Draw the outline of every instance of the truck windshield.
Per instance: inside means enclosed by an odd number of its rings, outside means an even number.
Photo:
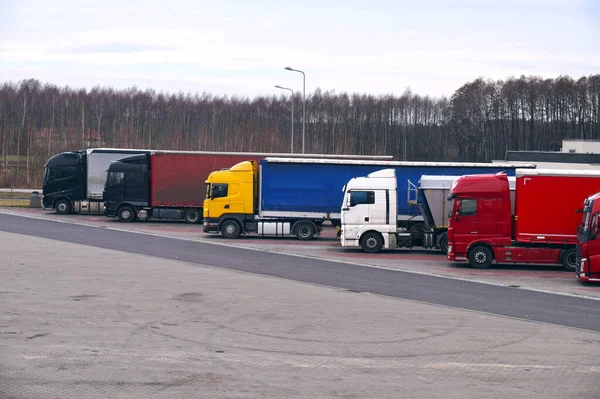
[[[585,232],[589,231],[590,221],[591,216],[591,212],[583,212],[582,215],[582,220],[580,226],[580,232]]]
[[[594,226],[598,226],[598,214],[592,215],[591,207],[590,207],[583,211],[581,223],[578,228],[578,241],[582,243],[590,241],[596,232],[591,230],[598,230]]]
[[[56,167],[46,167],[45,176],[45,184],[53,181],[66,180],[73,178],[75,178],[77,174],[77,170],[76,166],[60,166]]]

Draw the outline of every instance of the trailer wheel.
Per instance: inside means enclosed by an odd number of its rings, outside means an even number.
[[[201,219],[201,215],[199,210],[195,208],[190,208],[185,211],[184,218],[186,222],[187,223],[191,224],[195,224],[199,223]]]
[[[295,234],[298,240],[302,240],[305,241],[310,240],[314,237],[315,231],[312,224],[309,222],[299,222],[296,226],[295,230]]]
[[[223,237],[227,238],[232,239],[238,238],[240,234],[240,230],[241,230],[239,225],[236,221],[232,220],[225,220],[221,225],[221,229],[220,229]]]
[[[448,253],[448,241],[447,234],[444,234],[440,240],[439,246],[440,244],[440,250],[443,254],[447,255]]]
[[[55,209],[56,213],[61,214],[70,214],[71,212],[71,205],[70,201],[65,199],[60,199],[62,200],[57,201],[55,205]]]
[[[471,267],[484,269],[489,267],[492,263],[493,259],[493,253],[488,247],[479,245],[474,247],[469,253],[468,258]]]
[[[562,257],[562,262],[563,268],[567,271],[571,272],[576,271],[577,264],[576,251],[573,247],[564,251]]]
[[[384,244],[382,236],[379,233],[371,231],[366,233],[361,237],[360,244],[364,252],[369,253],[376,253],[380,252]]]
[[[118,217],[119,221],[124,222],[130,222],[134,220],[135,218],[135,213],[134,209],[130,206],[126,205],[119,208],[118,213]]]

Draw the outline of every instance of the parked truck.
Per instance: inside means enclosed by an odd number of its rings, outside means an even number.
[[[45,175],[43,185],[43,207],[47,209],[55,209],[58,214],[80,213],[103,214],[103,204],[102,198],[106,177],[106,172],[111,162],[128,155],[148,153],[148,150],[106,148],[96,148],[83,151],[76,151],[57,154],[48,160],[45,166]]]
[[[248,233],[280,236],[293,235],[302,240],[311,239],[321,231],[323,223],[327,221],[337,226],[341,224],[341,205],[344,198],[343,188],[354,176],[363,176],[383,168],[395,168],[403,180],[402,186],[398,185],[398,198],[403,198],[397,204],[399,225],[417,234],[422,234],[424,222],[417,207],[409,203],[407,181],[412,178],[415,182],[425,172],[432,174],[459,174],[477,171],[495,172],[515,169],[513,165],[501,164],[401,162],[368,160],[298,159],[273,157],[264,159],[257,164],[252,162],[243,162],[227,170],[212,172],[207,181],[207,198],[204,203],[204,232],[220,232],[224,237],[235,238]]]
[[[105,210],[104,214],[109,217],[117,217],[121,222],[142,221],[151,219],[184,220],[189,223],[200,223],[203,219],[203,203],[206,196],[206,180],[212,171],[226,169],[242,161],[250,160],[256,163],[270,155],[282,155],[280,154],[231,152],[151,151],[144,154],[134,155],[120,159],[110,164],[104,191]],[[341,155],[322,155],[330,160],[345,157],[360,159],[391,159],[391,156]],[[311,156],[306,154],[285,154],[292,158],[305,158]]]
[[[600,282],[600,191],[585,199],[582,210],[581,221],[578,230],[576,253],[576,275],[579,280],[585,282]]]
[[[516,263],[561,264],[566,270],[575,271],[577,262],[576,246],[577,242],[577,230],[581,217],[578,213],[585,198],[600,190],[600,171],[554,170],[543,169],[527,170],[518,169],[516,173],[514,204],[511,200],[507,175],[503,173],[496,174],[461,176],[453,185],[450,196],[453,202],[448,232],[448,259],[455,261],[468,261],[472,267],[487,268],[493,263]]]
[[[398,168],[394,169],[390,168],[374,172],[366,176],[351,179],[344,188],[345,193],[341,211],[342,221],[340,240],[343,247],[361,247],[366,253],[376,253],[384,249],[407,248],[418,247],[428,249],[436,248],[446,255],[448,247],[447,240],[448,217],[451,204],[447,199],[453,182],[461,176],[436,175],[422,175],[417,185],[408,179],[408,204],[417,205],[423,221],[423,225],[407,224],[398,214],[398,204],[404,200],[398,193],[398,184],[407,185],[402,181],[406,176],[406,171]],[[512,181],[514,190],[514,177],[509,177]]]

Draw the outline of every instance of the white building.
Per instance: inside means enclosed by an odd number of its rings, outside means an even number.
[[[563,140],[562,143],[561,153],[585,153],[600,154],[600,141],[592,140]]]

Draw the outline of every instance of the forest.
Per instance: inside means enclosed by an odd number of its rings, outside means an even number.
[[[305,153],[392,155],[395,160],[426,161],[472,161],[485,162],[504,158],[506,150],[559,150],[563,139],[600,139],[600,74],[575,79],[565,75],[550,79],[533,76],[512,77],[498,81],[479,78],[460,87],[451,97],[431,98],[406,90],[401,96],[339,93],[318,89],[306,96]],[[40,188],[46,160],[59,152],[98,147],[110,147],[200,151],[291,152],[291,106],[294,101],[294,152],[302,152],[302,94],[254,97],[218,96],[207,93],[162,93],[151,89],[141,90],[135,87],[120,90],[97,86],[91,90],[63,87],[30,79],[17,82],[6,82],[0,85],[0,187]]]

